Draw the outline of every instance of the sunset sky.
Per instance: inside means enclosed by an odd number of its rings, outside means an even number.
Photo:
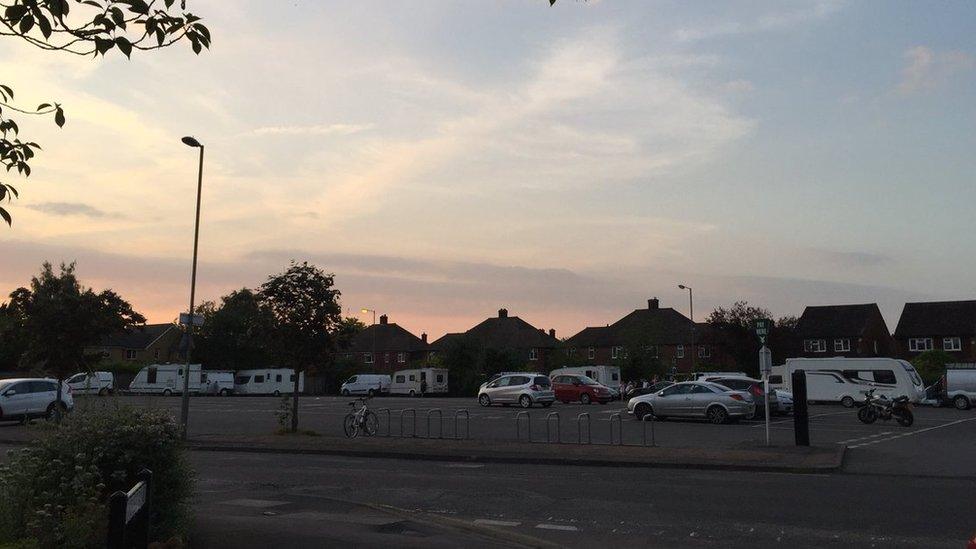
[[[22,135],[43,145],[30,179],[6,176],[22,193],[9,207],[15,224],[0,228],[0,289],[3,295],[28,282],[43,261],[76,261],[84,284],[117,290],[153,322],[170,321],[187,306],[197,157],[179,138],[191,133],[206,145],[198,296],[210,300],[241,286],[255,287],[294,257],[333,272],[350,316],[369,306],[417,334],[462,331],[501,308],[561,337],[615,320],[653,296],[687,314],[687,297],[676,284],[694,286],[698,320],[714,307],[742,299],[769,308],[776,316],[800,313],[805,305],[879,302],[892,330],[905,300],[976,299],[976,2],[671,2],[542,0],[293,2],[188,0],[188,8],[205,18],[213,35],[213,49],[195,57],[187,45],[127,59],[115,52],[100,60],[41,52],[9,38],[0,41],[0,72],[24,105],[61,101],[69,121],[60,131],[50,119],[20,119]]]

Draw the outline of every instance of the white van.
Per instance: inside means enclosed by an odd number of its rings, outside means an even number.
[[[781,367],[774,367],[771,376],[771,386],[792,392],[792,372],[803,369],[806,373],[808,401],[839,402],[847,407],[853,407],[855,403],[863,400],[865,391],[875,388],[876,394],[890,397],[908,396],[911,402],[917,403],[924,398],[925,390],[922,380],[912,365],[904,360],[888,358],[857,358],[834,357],[830,358],[791,358]],[[772,384],[774,374],[782,377],[775,380],[782,383]]]
[[[391,382],[391,376],[387,375],[371,374],[357,374],[352,376],[341,385],[340,394],[344,396],[365,394],[371,396],[388,393]]]
[[[145,367],[140,370],[130,384],[128,392],[139,394],[161,394],[165,396],[182,393],[184,385],[184,364],[154,364]],[[201,364],[191,364],[189,370],[189,394],[198,394],[201,389]]]
[[[558,375],[582,375],[590,378],[611,389],[618,391],[621,389],[621,371],[619,367],[606,365],[591,365],[589,366],[560,368],[552,371],[549,374],[550,379]]]
[[[73,394],[96,394],[100,396],[104,396],[114,391],[114,375],[110,372],[100,371],[91,373],[85,372],[76,374],[72,376],[65,381],[72,390]]]
[[[976,401],[976,369],[947,369],[945,376],[946,400],[953,406],[958,409],[963,410],[969,409]]]
[[[211,395],[227,396],[234,392],[235,378],[235,372],[228,370],[208,370],[201,373],[202,394]]]
[[[294,390],[295,371],[287,368],[268,368],[262,369],[238,370],[234,384],[234,390],[235,394],[254,395],[271,395],[278,396],[282,394],[292,394]],[[299,378],[299,393],[304,392],[304,373],[300,373]]]
[[[389,395],[397,394],[413,396],[420,396],[424,394],[446,394],[448,390],[448,370],[437,368],[422,368],[397,371],[393,374],[389,389]]]
[[[691,375],[693,380],[700,380],[715,377],[742,377],[746,378],[750,376],[743,372],[695,372]]]

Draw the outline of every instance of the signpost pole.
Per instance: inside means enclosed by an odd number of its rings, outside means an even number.
[[[759,354],[759,365],[764,385],[763,397],[764,399],[765,424],[765,436],[766,446],[771,446],[770,433],[770,417],[771,415],[769,393],[769,376],[771,372],[772,362],[771,351],[766,345],[767,338],[772,321],[765,319],[760,319],[756,321],[756,332],[762,344]]]

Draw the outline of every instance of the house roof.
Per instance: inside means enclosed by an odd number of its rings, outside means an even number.
[[[566,345],[579,347],[625,345],[635,341],[650,344],[684,344],[690,342],[693,325],[692,321],[672,308],[658,308],[655,300],[653,305],[645,309],[637,309],[607,327],[588,327],[566,341]]]
[[[558,339],[541,329],[536,328],[527,322],[516,316],[508,316],[507,310],[501,309],[498,316],[489,318],[476,325],[462,334],[453,333],[443,336],[434,342],[431,346],[437,349],[443,349],[446,344],[460,337],[468,337],[478,342],[482,347],[500,349],[557,348],[560,344]]]
[[[963,336],[976,335],[976,299],[967,301],[953,301],[906,303],[903,310],[895,331],[895,337],[928,336]]]
[[[800,338],[819,337],[841,337],[860,336],[872,322],[880,322],[887,332],[887,327],[876,303],[863,304],[821,306],[807,306],[797,323],[797,332]]]
[[[171,323],[165,323],[163,324],[149,324],[129,329],[128,331],[115,333],[105,337],[100,344],[101,347],[116,347],[128,349],[146,349],[154,342],[163,335],[170,329],[176,329],[176,325]]]
[[[465,333],[447,333],[430,344],[430,347],[435,350],[444,350],[448,344],[463,337],[464,337]]]
[[[396,323],[381,323],[372,325],[355,335],[347,351],[356,353],[371,352],[375,349],[376,352],[398,351],[423,351],[428,349],[428,345],[424,341]]]

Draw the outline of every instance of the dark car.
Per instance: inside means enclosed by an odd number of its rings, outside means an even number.
[[[658,392],[675,383],[671,381],[660,381],[645,387],[636,387],[628,391],[624,396],[624,400],[628,400],[635,397]]]
[[[754,418],[761,418],[765,417],[765,394],[762,381],[745,377],[709,377],[707,381],[725,386],[731,389],[748,392],[752,396],[756,406]],[[770,411],[772,416],[779,412],[779,404],[775,391],[771,391],[769,397]]]
[[[575,402],[586,404],[593,402],[605,404],[614,399],[613,395],[609,388],[586,376],[563,374],[552,377],[552,384],[556,399],[564,403]]]

